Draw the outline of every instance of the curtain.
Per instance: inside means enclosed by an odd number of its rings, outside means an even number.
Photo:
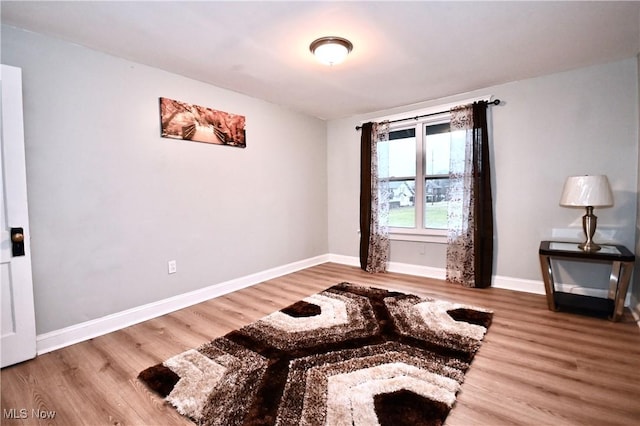
[[[488,103],[484,101],[453,109],[451,123],[451,148],[450,161],[448,223],[446,280],[452,282],[465,286],[482,288],[491,286],[493,258],[493,222],[492,199],[486,110]]]
[[[389,190],[388,155],[379,155],[378,143],[388,140],[388,123],[369,123],[362,125],[361,144],[360,230],[360,264],[362,269],[370,273],[385,272],[389,255],[388,217],[389,209]]]

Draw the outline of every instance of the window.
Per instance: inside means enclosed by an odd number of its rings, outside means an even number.
[[[448,209],[447,197],[449,184],[449,162],[450,144],[449,113],[445,113],[409,123],[400,123],[390,128],[388,141],[379,143],[378,148],[379,157],[388,155],[389,195],[389,223],[391,238],[404,240],[444,242],[446,236]]]

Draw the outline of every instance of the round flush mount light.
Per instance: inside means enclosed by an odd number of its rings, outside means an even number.
[[[348,40],[340,37],[329,36],[317,39],[310,44],[310,50],[316,57],[319,61],[327,65],[333,65],[341,63],[351,51],[353,47],[352,43]]]

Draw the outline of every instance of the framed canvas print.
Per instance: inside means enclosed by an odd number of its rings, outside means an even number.
[[[162,97],[160,97],[161,135],[162,137],[245,148],[246,144],[245,135],[245,116],[229,113]]]

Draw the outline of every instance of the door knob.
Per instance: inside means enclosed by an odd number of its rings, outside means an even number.
[[[12,246],[12,253],[14,257],[21,256],[25,256],[24,243],[24,232],[23,228],[11,228],[10,232],[11,236]]]

